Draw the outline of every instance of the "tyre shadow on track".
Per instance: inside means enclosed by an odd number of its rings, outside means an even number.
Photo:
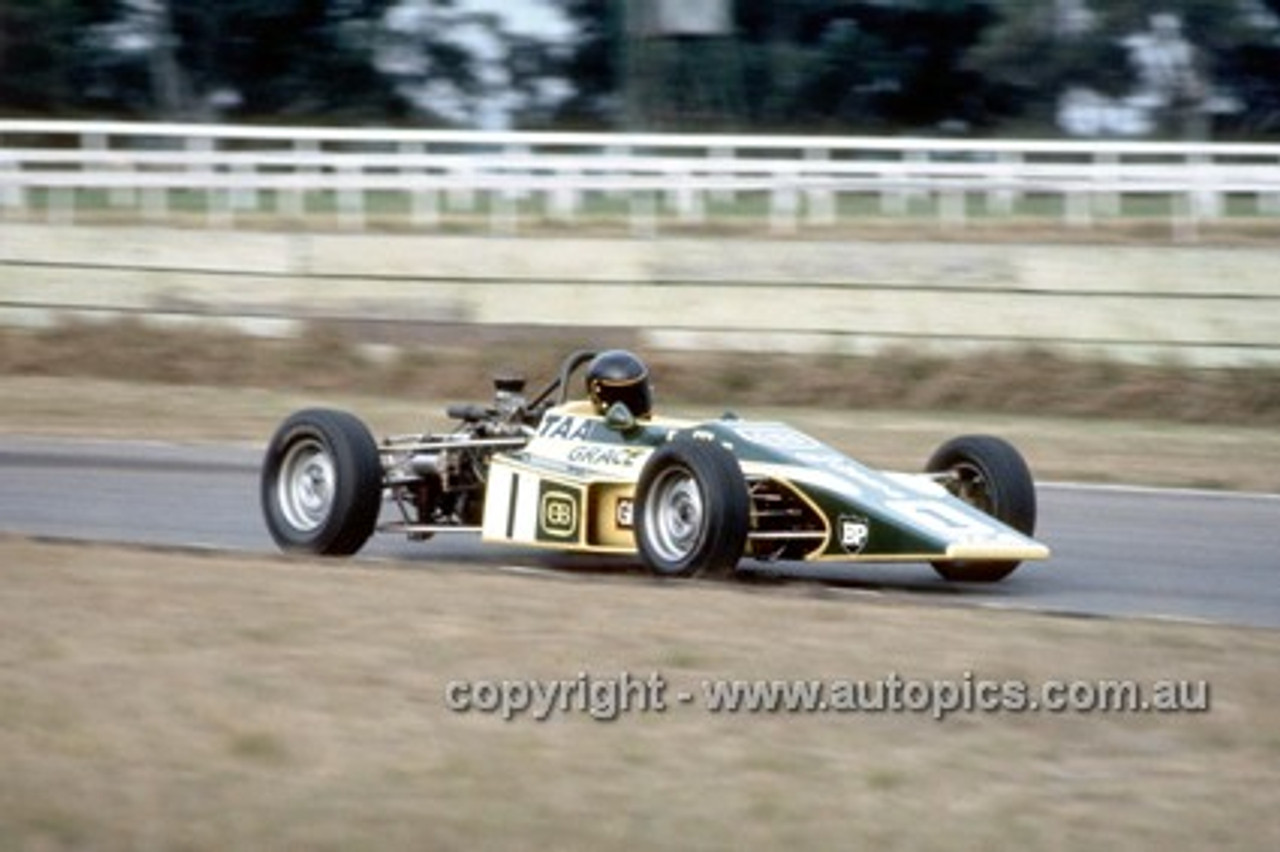
[[[925,564],[894,565],[870,564],[832,566],[790,562],[776,563],[745,559],[732,576],[722,580],[696,580],[701,583],[716,583],[728,588],[798,590],[831,590],[885,594],[906,594],[958,601],[973,598],[1011,597],[1020,585],[1016,575],[1001,583],[989,584],[947,582],[939,577]],[[447,562],[453,565],[540,575],[570,581],[577,579],[609,579],[644,580],[676,586],[689,580],[654,577],[634,556],[566,553],[533,549],[481,548],[464,555],[431,553],[425,550],[396,548],[394,557],[426,568],[432,562]]]

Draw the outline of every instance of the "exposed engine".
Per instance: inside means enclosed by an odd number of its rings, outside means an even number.
[[[449,406],[447,414],[460,423],[454,431],[446,435],[401,436],[388,439],[383,446],[387,486],[402,515],[403,529],[413,537],[428,538],[441,528],[479,527],[482,518],[488,461],[494,452],[522,447],[532,435],[539,413],[530,409],[524,396],[525,380],[521,377],[502,376],[494,379],[495,394],[491,405],[466,404]]]

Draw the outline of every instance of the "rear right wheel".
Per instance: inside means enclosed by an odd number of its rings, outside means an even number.
[[[327,555],[349,555],[357,552],[374,532],[381,505],[382,469],[376,442],[362,422],[349,413],[324,409],[309,409],[295,413],[285,420],[269,443],[263,465],[260,486],[261,501],[267,529],[281,549]]]

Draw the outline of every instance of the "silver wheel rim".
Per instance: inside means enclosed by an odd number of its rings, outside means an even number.
[[[334,500],[335,473],[333,459],[328,451],[320,441],[308,438],[296,442],[289,447],[282,462],[277,483],[277,502],[282,514],[290,526],[301,532],[311,532],[320,527],[330,515]]]
[[[704,519],[704,505],[701,492],[695,479],[684,468],[673,468],[659,474],[653,483],[645,510],[645,519],[651,547],[660,558],[669,562],[679,562],[688,557],[698,545],[703,535]]]

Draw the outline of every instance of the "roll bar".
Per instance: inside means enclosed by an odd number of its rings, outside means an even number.
[[[539,407],[547,404],[555,393],[555,404],[562,404],[568,401],[568,395],[569,381],[572,375],[580,366],[589,361],[599,354],[598,350],[576,350],[568,355],[562,362],[555,378],[528,403],[527,408],[531,411],[536,411]]]

